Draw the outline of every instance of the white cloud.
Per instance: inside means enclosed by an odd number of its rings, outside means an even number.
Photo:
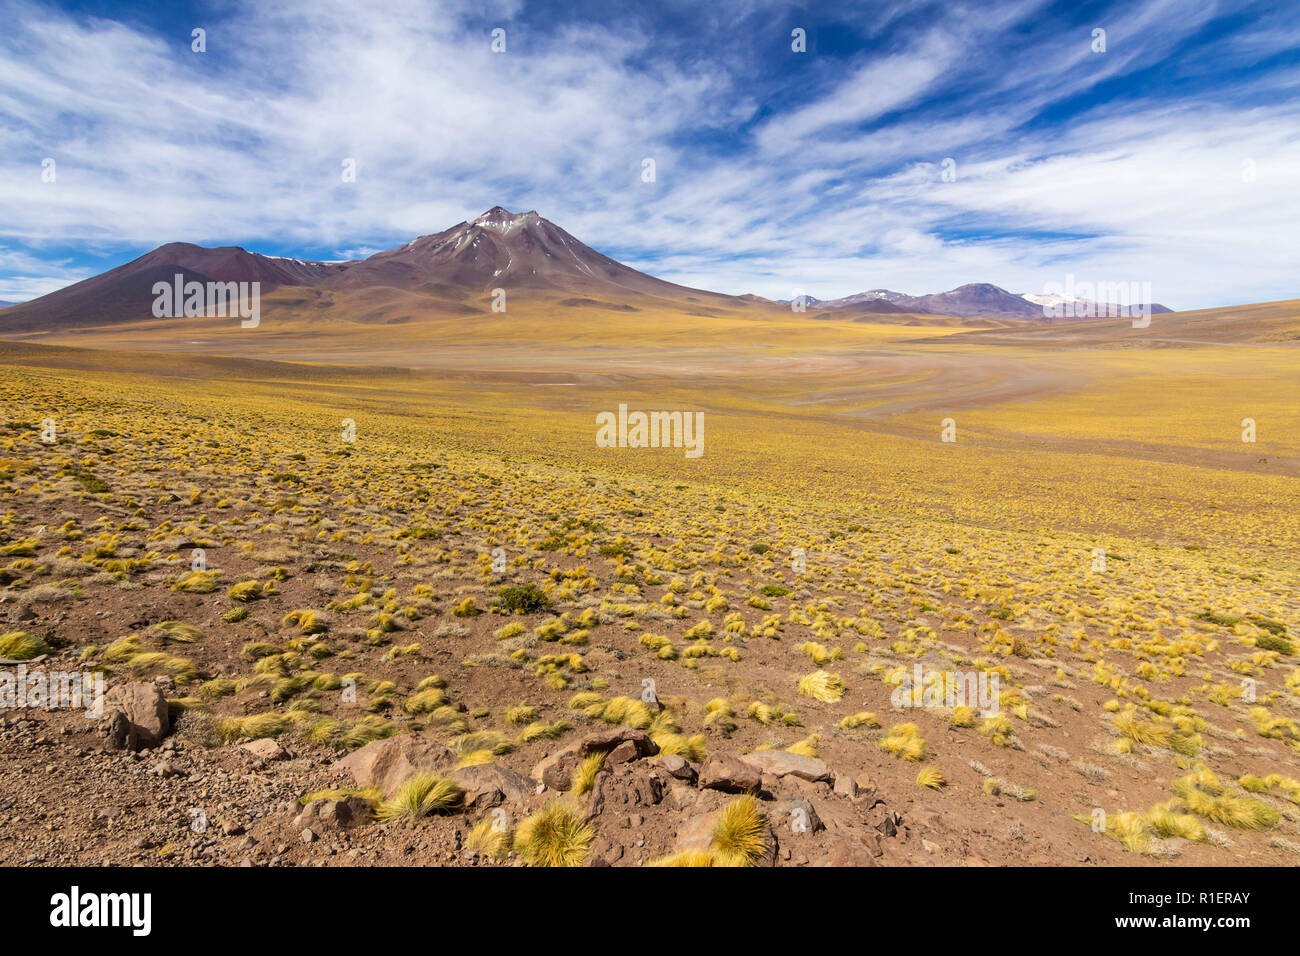
[[[38,250],[89,244],[142,248],[173,240],[311,249],[342,259],[443,229],[497,204],[535,209],[599,249],[668,279],[725,291],[788,297],[797,286],[825,299],[881,285],[919,294],[980,280],[1032,292],[1065,273],[1151,280],[1159,300],[1182,307],[1296,295],[1300,201],[1297,144],[1296,70],[1233,71],[1220,90],[1188,100],[1104,101],[1059,123],[1037,123],[1042,113],[1159,62],[1216,14],[1217,5],[1151,0],[1108,22],[1108,53],[1091,54],[1086,29],[1050,30],[1030,52],[1001,53],[1009,33],[1046,14],[1035,1],[959,9],[901,43],[863,51],[839,77],[813,60],[799,101],[766,97],[707,50],[680,56],[628,25],[571,25],[544,31],[516,19],[518,3],[393,0],[362,18],[349,3],[244,3],[207,23],[208,53],[190,53],[188,35],[167,37],[23,3],[0,1],[0,14],[13,27],[0,37],[0,240],[28,252],[22,266],[0,257],[0,299],[49,291],[69,278],[67,260],[49,260]],[[1254,28],[1223,44],[1223,55],[1256,60],[1280,51],[1297,26],[1286,21],[1274,33]],[[492,54],[485,22],[506,27],[508,53]],[[1246,110],[1228,99],[1266,89],[1273,98]],[[941,183],[938,164],[947,156],[957,160],[958,181]],[[775,18],[757,3],[736,15],[761,24]],[[58,161],[57,183],[39,181],[44,157]],[[657,182],[639,181],[644,157],[657,161]],[[341,183],[341,162],[356,159],[357,182]],[[1242,181],[1244,160],[1254,161],[1254,181]],[[1206,65],[1184,59],[1184,75]]]

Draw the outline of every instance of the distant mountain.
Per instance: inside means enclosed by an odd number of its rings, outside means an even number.
[[[548,289],[615,298],[631,293],[675,298],[687,295],[715,295],[666,282],[631,268],[588,247],[566,231],[532,211],[515,214],[497,205],[472,222],[462,222],[439,233],[423,236],[399,248],[375,254],[364,261],[349,264],[330,286],[345,288],[372,285],[386,285],[432,293],[488,292],[495,287],[511,289]]]
[[[4,312],[0,332],[74,329],[153,319],[154,283],[172,283],[177,273],[187,282],[260,282],[263,295],[282,287],[303,287],[305,297],[329,301],[333,294],[372,291],[377,302],[398,293],[448,315],[484,311],[464,304],[470,297],[483,300],[497,287],[514,292],[568,294],[570,303],[629,311],[626,299],[645,296],[673,299],[680,303],[736,302],[734,297],[684,287],[647,275],[593,250],[534,211],[515,214],[497,205],[477,218],[361,260],[333,263],[266,256],[235,247],[210,248],[184,243],[170,243],[114,269]]]
[[[908,300],[907,304],[935,314],[944,314],[962,317],[981,316],[1005,318],[1044,319],[1042,308],[1004,289],[990,283],[971,283],[946,292],[927,295]]]
[[[880,303],[895,305],[906,302],[912,298],[906,294],[884,289],[875,289],[861,293],[827,301],[824,305],[831,308],[864,307],[869,308]]]
[[[970,318],[975,317],[1048,321],[1044,307],[1060,304],[1055,300],[1065,301],[1063,297],[1013,293],[990,283],[971,283],[946,292],[915,296],[884,289],[876,289],[832,300],[821,300],[806,296],[807,308],[846,310],[858,312],[930,314]],[[1094,316],[1107,314],[1102,307],[1079,300],[1071,300],[1062,311],[1067,318],[1075,314],[1087,317],[1087,307],[1092,306]],[[1151,308],[1152,314],[1173,311],[1155,303]],[[1113,306],[1109,314],[1115,314]]]
[[[152,318],[155,282],[173,283],[176,274],[181,274],[186,282],[260,282],[262,294],[283,286],[310,285],[342,270],[341,265],[265,256],[236,247],[210,248],[179,242],[166,244],[126,264],[34,300],[6,309],[0,324],[0,331],[56,330],[114,324]]]
[[[497,205],[478,217],[358,261],[326,262],[263,255],[232,246],[210,248],[182,242],[169,243],[114,269],[26,303],[1,303],[0,333],[45,333],[153,320],[154,288],[160,282],[173,287],[178,274],[184,283],[259,282],[262,296],[284,289],[269,305],[314,318],[323,315],[371,324],[394,324],[418,319],[489,314],[495,290],[547,300],[559,307],[634,312],[646,307],[639,299],[666,300],[691,315],[717,315],[708,306],[787,305],[752,295],[735,297],[677,285],[643,273],[598,252],[534,211],[515,213]],[[1017,295],[989,283],[972,283],[943,293],[915,296],[880,288],[832,300],[803,297],[804,309],[814,312],[838,311],[851,320],[871,321],[874,315],[927,315],[1045,321],[1043,296]],[[1156,304],[1152,312],[1170,311]]]
[[[19,304],[19,303],[9,301],[5,300],[0,300],[0,309],[8,308],[8,307]]]
[[[851,310],[855,312],[930,314],[964,317],[978,316],[1002,318],[1043,319],[1043,309],[995,285],[982,283],[965,285],[948,292],[919,296],[912,296],[886,289],[877,289],[832,300],[821,300],[808,296],[806,302],[808,308]]]
[[[1130,316],[1134,313],[1144,314],[1146,303],[1099,303],[1095,301],[1056,293],[1041,294],[1023,293],[1021,297],[1043,309],[1052,310],[1055,321],[1112,317],[1119,315]],[[1170,313],[1172,310],[1158,303],[1151,303],[1149,307],[1150,314]]]

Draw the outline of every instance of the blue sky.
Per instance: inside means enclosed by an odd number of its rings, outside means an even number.
[[[1062,282],[1151,282],[1154,299],[1177,309],[1300,297],[1300,4],[1293,2],[1114,2],[768,3],[757,0],[532,3],[519,0],[388,1],[361,16],[359,4],[296,0],[202,4],[0,3],[0,299],[26,300],[121,263],[169,240],[238,245],[267,254],[332,259],[359,257],[472,218],[493,205],[536,210],[599,250],[664,278],[725,292],[834,297],[881,286],[919,295],[984,280],[1024,293]],[[206,53],[191,51],[193,29],[206,30]],[[505,30],[505,53],[491,51],[491,31]],[[806,32],[806,52],[793,51],[793,30]],[[356,161],[355,183],[341,177],[344,160]],[[643,182],[644,160],[654,159],[655,181]],[[41,181],[45,161],[54,160],[54,182]]]

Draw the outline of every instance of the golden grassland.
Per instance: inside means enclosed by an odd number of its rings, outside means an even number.
[[[754,340],[673,346],[655,333],[495,352],[467,341],[435,370],[371,369],[0,345],[0,575],[10,591],[163,588],[227,594],[231,622],[249,605],[273,607],[287,633],[243,652],[243,676],[208,680],[186,657],[185,621],[82,652],[108,670],[169,673],[193,689],[177,706],[211,714],[225,739],[290,733],[346,747],[397,731],[386,715],[397,708],[445,736],[464,763],[486,762],[527,743],[561,738],[585,720],[647,727],[667,751],[702,756],[708,736],[751,726],[790,731],[761,745],[844,755],[858,745],[908,766],[909,783],[943,801],[964,787],[1033,804],[1036,794],[968,757],[1029,750],[1095,783],[1136,762],[1174,780],[1157,801],[1113,807],[1105,834],[1138,853],[1166,853],[1170,839],[1228,846],[1218,828],[1293,833],[1300,818],[1297,637],[1300,627],[1300,368],[1290,347],[1053,350],[982,346],[959,334],[916,344],[914,328],[789,321]],[[468,624],[505,601],[527,616],[493,621],[501,658],[465,658],[450,682],[458,694],[478,666],[509,666],[565,718],[553,721],[524,699],[499,721],[479,723],[448,708],[447,681],[361,678],[370,717],[336,720],[321,703],[359,646],[386,648],[386,661],[419,660],[426,649],[403,635],[421,616]],[[934,655],[948,665],[1001,674],[1005,699],[1000,717],[863,710],[864,688],[887,701],[890,675]],[[630,635],[639,658],[664,672],[699,671],[712,684],[655,718],[592,671],[588,645],[615,631]],[[705,456],[691,460],[679,449],[598,449],[594,416],[622,404],[635,408],[705,411]],[[339,552],[326,563],[341,579],[314,607],[283,605],[279,594],[313,548]],[[535,862],[572,863],[591,836],[558,809],[530,823],[520,845],[551,829],[569,833],[563,851],[529,850]],[[441,811],[455,794],[428,780],[379,809],[394,818]],[[191,572],[181,540],[256,559],[247,572]],[[537,591],[498,592],[488,565],[493,547],[506,549],[512,584]],[[269,689],[272,707],[242,714],[225,708],[255,689]],[[164,500],[183,516],[157,523],[151,505]],[[960,733],[962,758],[929,742]],[[940,421],[956,419],[957,443],[940,442]],[[1256,420],[1258,442],[1241,442],[1242,418]],[[712,861],[752,858],[749,850],[700,855]],[[45,418],[57,424],[58,443],[39,440]],[[1077,807],[1057,807],[1060,819],[1091,818]],[[584,789],[602,769],[596,762],[582,769]],[[806,551],[806,572],[790,566],[795,549]],[[355,443],[343,440],[343,419],[355,422]],[[19,515],[44,518],[39,536]]]

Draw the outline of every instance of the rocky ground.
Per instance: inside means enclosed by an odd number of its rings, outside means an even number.
[[[0,864],[443,865],[746,863],[785,865],[1288,864],[1300,855],[1295,592],[1291,570],[1199,550],[1112,543],[1110,571],[1096,569],[1092,539],[925,520],[829,501],[467,451],[403,417],[365,419],[362,442],[304,415],[147,384],[116,400],[79,390],[76,379],[28,379],[0,431],[0,679],[19,670],[101,673],[108,691],[102,715],[16,705],[0,710]],[[900,707],[893,691],[916,667],[1000,678],[999,715],[987,719],[950,706]],[[48,408],[58,409],[56,441],[42,438]]]

